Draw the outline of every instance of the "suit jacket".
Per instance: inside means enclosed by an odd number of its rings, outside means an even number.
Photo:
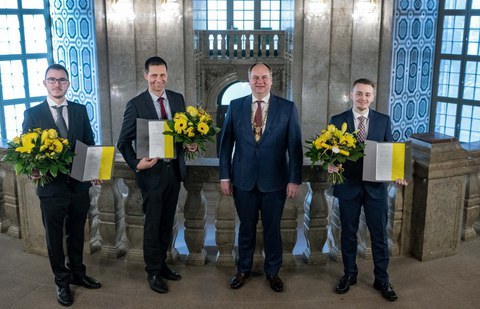
[[[252,96],[250,95],[232,101],[226,115],[219,151],[220,166],[219,167],[220,179],[230,179],[233,185],[244,191],[251,191],[256,184],[261,192],[271,192],[286,188],[287,183],[302,184],[301,173],[303,162],[302,141],[297,108],[293,102],[271,95],[269,104],[267,121],[260,141],[256,144],[252,126]]]
[[[68,105],[68,139],[71,149],[74,150],[76,141],[79,140],[88,145],[95,145],[94,136],[90,123],[87,111],[85,106],[71,101],[67,101]],[[24,133],[35,128],[48,129],[52,128],[58,130],[47,102],[45,99],[41,104],[28,109],[24,113],[24,120],[22,125],[22,129]],[[41,197],[49,197],[61,195],[66,192],[67,181],[74,190],[87,190],[90,186],[89,182],[82,183],[64,174],[59,173],[57,177],[51,182],[42,187],[37,186],[37,194]]]
[[[377,199],[386,198],[386,183],[382,182],[372,182],[362,181],[363,169],[363,158],[354,162],[348,161],[343,165],[344,169],[344,174],[346,181],[342,184],[338,184],[334,186],[334,196],[344,199],[351,199],[355,198],[363,187],[372,197]],[[370,109],[369,114],[368,135],[366,139],[379,142],[390,142],[394,140],[391,132],[391,122],[389,116]],[[348,125],[347,132],[355,132],[354,117],[353,112],[351,109],[338,115],[333,116],[330,121],[330,124],[334,124],[338,128],[340,128],[345,121]]]
[[[132,143],[134,140],[136,144],[136,119],[159,119],[151,96],[148,89],[128,102],[126,108],[117,147],[122,154],[125,160],[132,170],[136,171],[136,167],[140,160],[136,158],[136,153]],[[136,172],[136,183],[141,190],[147,191],[157,187],[161,178],[160,171],[161,166],[157,164],[151,168]],[[186,112],[184,97],[179,93],[167,90],[166,93],[173,117],[176,112]],[[174,163],[175,169],[180,179],[184,178],[186,171],[185,163],[183,153],[184,151],[182,143],[175,143],[177,158]]]

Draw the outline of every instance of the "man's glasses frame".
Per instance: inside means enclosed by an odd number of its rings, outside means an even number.
[[[68,79],[64,78],[59,78],[59,79],[52,77],[48,77],[50,78],[46,78],[46,81],[50,84],[55,84],[57,81],[60,85],[64,85],[68,83],[69,81]]]

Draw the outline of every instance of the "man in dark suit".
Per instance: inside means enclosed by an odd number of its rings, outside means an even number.
[[[371,236],[375,278],[373,286],[382,293],[383,297],[390,301],[394,301],[398,298],[389,280],[387,269],[389,262],[389,254],[387,228],[388,217],[387,186],[385,182],[370,182],[362,180],[363,170],[363,158],[355,162],[348,161],[343,165],[346,182],[334,186],[333,195],[338,198],[339,203],[341,226],[341,244],[344,267],[344,275],[340,280],[336,288],[338,295],[348,292],[350,286],[356,284],[358,271],[356,263],[357,245],[357,234],[361,209],[363,205],[367,225]],[[347,123],[348,127],[347,132],[358,130],[357,137],[360,143],[366,139],[379,142],[393,142],[390,117],[375,111],[369,108],[375,97],[375,87],[373,82],[367,79],[359,79],[354,82],[350,97],[353,102],[353,108],[331,118],[330,123],[340,129],[343,123]],[[337,172],[339,167],[329,166],[329,172]],[[395,182],[404,185],[408,184],[403,179],[399,179]]]
[[[231,287],[235,289],[240,288],[249,276],[252,268],[257,224],[260,211],[264,233],[264,246],[265,256],[264,271],[272,289],[277,292],[283,291],[284,285],[278,274],[282,261],[282,241],[280,231],[280,224],[286,197],[292,198],[297,195],[301,181],[301,172],[303,161],[301,134],[297,109],[294,103],[271,94],[272,72],[268,64],[256,63],[249,68],[248,76],[252,94],[232,101],[226,115],[219,151],[221,188],[224,195],[233,195],[237,212],[240,222],[238,244],[239,257],[237,265],[237,272],[230,281]]]
[[[166,265],[167,251],[172,240],[172,232],[181,181],[185,175],[184,149],[182,143],[175,143],[176,159],[172,160],[155,158],[147,158],[137,159],[137,155],[132,144],[136,139],[136,119],[171,119],[176,112],[185,112],[186,108],[183,96],[179,93],[165,89],[168,78],[166,61],[159,57],[151,57],[145,63],[145,70],[144,77],[148,83],[148,89],[132,99],[127,103],[122,126],[117,146],[130,168],[135,172],[136,182],[142,193],[144,218],[144,258],[148,280],[151,289],[159,293],[168,293],[168,286],[162,279],[162,277],[168,280],[181,280],[181,275],[171,269]],[[186,145],[188,151],[197,151],[197,144]]]
[[[101,284],[96,280],[86,275],[86,268],[83,262],[84,228],[90,204],[89,191],[90,183],[82,183],[64,174],[59,173],[51,182],[43,186],[38,186],[36,192],[39,197],[46,237],[49,259],[54,274],[57,287],[57,300],[61,305],[68,306],[73,305],[73,297],[70,290],[70,284],[80,285],[92,289],[100,288]],[[94,137],[85,106],[66,100],[65,95],[70,85],[68,72],[62,65],[52,64],[47,69],[43,83],[49,93],[44,102],[25,111],[22,128],[24,133],[35,128],[48,129],[54,128],[69,141],[70,146],[73,150],[77,140],[89,145],[94,145]],[[66,266],[63,245],[63,233],[65,227],[66,233],[66,244],[68,259]],[[57,113],[60,106],[61,113]]]

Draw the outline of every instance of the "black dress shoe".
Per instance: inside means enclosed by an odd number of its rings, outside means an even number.
[[[177,272],[170,269],[169,267],[165,266],[160,271],[160,276],[168,280],[177,281],[181,279],[182,278],[181,275]]]
[[[349,291],[349,289],[351,285],[355,285],[357,283],[357,279],[351,276],[345,275],[339,280],[339,281],[336,287],[335,292],[338,294],[343,294]]]
[[[395,292],[392,285],[388,282],[386,282],[386,283],[375,280],[373,286],[376,290],[380,291],[383,297],[389,301],[394,301],[398,299],[398,297]]]
[[[267,279],[269,282],[271,289],[275,291],[276,292],[282,292],[284,288],[284,285],[282,281],[278,275],[276,273],[276,275],[269,277],[271,276],[267,276]]]
[[[89,277],[85,275],[83,278],[77,278],[73,276],[72,277],[70,281],[70,284],[81,286],[82,286],[89,289],[98,289],[102,287],[101,283],[95,279],[91,277]]]
[[[159,275],[149,275],[148,277],[148,281],[151,289],[156,292],[161,294],[169,292],[168,291],[168,287],[167,285],[162,279]]]
[[[230,282],[230,285],[232,289],[237,289],[243,286],[245,282],[245,279],[249,278],[250,274],[249,272],[244,273],[240,272],[237,272],[232,278]]]
[[[68,307],[66,306],[71,306],[73,303],[73,297],[72,295],[69,287],[58,287],[57,285],[56,293],[57,301],[63,306]]]

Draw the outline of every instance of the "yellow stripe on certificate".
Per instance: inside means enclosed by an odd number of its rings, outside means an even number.
[[[101,155],[100,159],[100,163],[98,177],[99,180],[109,180],[111,177],[113,164],[115,148],[112,146],[103,146]]]

